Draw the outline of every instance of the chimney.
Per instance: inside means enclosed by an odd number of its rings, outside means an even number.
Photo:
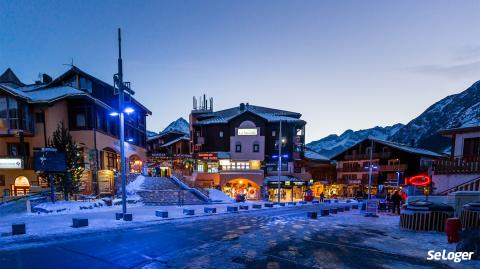
[[[239,105],[240,111],[245,111],[245,104],[244,103],[240,103],[240,107]]]

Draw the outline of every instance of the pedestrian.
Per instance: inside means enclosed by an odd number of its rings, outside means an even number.
[[[402,197],[399,193],[399,191],[395,191],[391,198],[393,205],[392,209],[392,213],[396,214],[400,214],[400,205],[402,201]]]
[[[156,177],[160,177],[161,172],[160,169],[159,165],[157,164],[155,168],[155,175]]]
[[[325,193],[321,192],[320,197],[320,202],[322,202],[323,204],[324,200],[324,194]]]

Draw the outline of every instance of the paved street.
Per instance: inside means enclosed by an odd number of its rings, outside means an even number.
[[[80,234],[60,239],[53,243],[45,243],[18,249],[0,252],[0,269],[27,268],[313,268],[396,268],[400,266],[404,268],[457,268],[448,264],[432,263],[423,258],[392,253],[367,246],[365,242],[375,239],[386,244],[395,243],[397,239],[373,227],[350,225],[348,221],[334,222],[335,218],[347,219],[351,217],[360,218],[357,211],[311,220],[305,217],[307,211],[313,208],[307,206],[243,213],[171,221],[139,228],[121,229],[88,235]]]

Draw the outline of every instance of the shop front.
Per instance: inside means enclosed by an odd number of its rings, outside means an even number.
[[[230,197],[230,198],[235,199],[240,195],[242,195],[248,200],[260,200],[260,187],[254,182],[250,180],[243,178],[239,179],[235,179],[228,182],[222,187],[222,191]]]
[[[280,179],[280,190],[278,188],[278,177],[273,176],[265,178],[264,184],[266,184],[268,195],[268,201],[278,201],[278,196],[279,190],[280,192],[280,199],[282,202],[299,201],[305,200],[304,199],[305,192],[309,189],[308,185],[308,181],[303,180],[291,177],[281,176]]]

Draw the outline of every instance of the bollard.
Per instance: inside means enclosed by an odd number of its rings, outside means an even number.
[[[280,202],[279,204],[278,202],[279,206],[283,206],[281,207],[285,206],[285,203],[284,202]]]
[[[344,209],[344,211],[350,211],[350,207],[349,206],[345,206]]]
[[[335,208],[330,208],[329,210],[331,214],[337,214],[337,209]]]
[[[289,205],[295,206],[296,204],[296,202],[288,202],[288,206]]]
[[[329,214],[329,209],[321,209],[320,214],[321,212],[321,216],[328,216]]]
[[[168,211],[164,211],[156,210],[155,213],[156,217],[168,218]]]
[[[234,206],[227,206],[227,212],[238,212],[238,207]]]
[[[253,203],[252,208],[257,209],[261,209],[262,205],[260,204],[254,204]]]
[[[249,208],[249,206],[247,205],[240,205],[239,208],[241,210],[248,210]]]
[[[264,206],[265,207],[273,208],[273,203],[265,203]]]
[[[116,220],[119,220],[123,218],[123,213],[115,213],[115,216]]]
[[[194,209],[183,209],[183,214],[188,215],[194,215],[195,213],[194,214]]]
[[[72,227],[75,228],[85,227],[88,226],[88,219],[84,218],[73,218],[72,221]]]
[[[352,204],[352,209],[358,209],[359,208],[358,204]]]
[[[316,219],[317,219],[317,212],[307,212],[307,218]]]
[[[312,200],[312,204],[319,204],[319,201],[318,200],[314,200],[313,202]]]
[[[123,216],[123,220],[126,221],[131,221],[133,220],[133,216],[132,213],[125,213]]]
[[[303,205],[307,204],[307,202],[305,201],[300,201],[299,203]]]
[[[25,223],[14,223],[16,224],[12,224],[12,235],[17,235],[26,234],[26,227]]]
[[[344,208],[342,207],[338,207],[337,210],[337,212],[344,212]]]
[[[216,213],[216,208],[210,207],[205,207],[204,209],[204,213]]]

